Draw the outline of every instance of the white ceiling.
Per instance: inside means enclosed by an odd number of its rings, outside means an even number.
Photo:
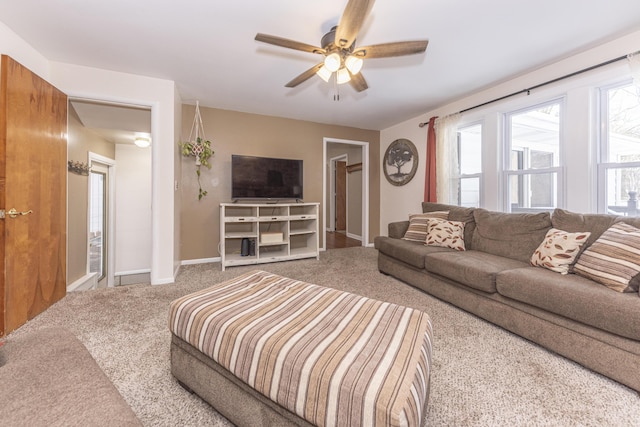
[[[340,86],[340,102],[333,101],[333,87],[316,76],[294,89],[284,88],[286,83],[321,60],[321,56],[255,42],[254,37],[259,32],[319,46],[321,37],[337,22],[348,0],[120,0],[98,1],[74,0],[0,0],[0,20],[50,60],[148,76],[175,81],[184,103],[225,109],[379,130],[427,112],[435,107],[610,40],[640,29],[640,0],[377,0],[357,39],[357,46],[416,39],[429,39],[430,43],[425,54],[396,58],[367,60],[362,71],[369,85],[368,91],[357,93],[348,85]]]
[[[83,100],[72,100],[71,103],[83,126],[89,129],[107,141],[116,144],[133,144],[137,137],[151,140],[151,113],[150,109],[131,106],[127,106],[108,104]]]

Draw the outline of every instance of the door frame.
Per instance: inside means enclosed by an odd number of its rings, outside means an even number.
[[[168,161],[164,147],[162,148],[156,143],[152,143],[150,148],[152,157],[152,175],[151,190],[152,194],[151,211],[152,243],[150,248],[151,254],[151,269],[150,276],[152,285],[158,285],[174,283],[180,267],[180,262],[176,260],[177,249],[175,245],[177,236],[173,235],[172,239],[173,245],[167,245],[162,232],[160,228],[166,221],[167,210],[165,204],[166,192],[159,191],[166,175],[165,170],[160,164]],[[160,106],[165,104],[159,101],[152,101],[116,96],[108,96],[104,94],[97,95],[94,93],[70,90],[67,93],[69,99],[93,102],[109,105],[129,106],[147,108],[151,110],[151,141],[157,141],[161,140],[160,134],[161,120]],[[161,261],[165,259],[168,251],[171,251],[173,262],[172,275],[168,277],[157,277],[162,270]],[[175,170],[171,170],[173,185],[177,185],[179,177],[175,174]],[[172,197],[173,203],[170,209],[174,209],[179,198]],[[175,231],[175,218],[172,217],[172,230]],[[179,209],[176,213],[172,210],[174,216],[179,214]],[[171,163],[176,159],[172,157]],[[177,194],[177,189],[173,192]]]
[[[88,153],[88,164],[90,169],[94,161],[107,167],[108,171],[107,180],[108,191],[107,192],[107,272],[107,287],[115,287],[115,190],[116,164],[115,160],[90,151]],[[90,275],[90,256],[89,239],[87,238],[87,244],[86,248],[87,258],[86,273]],[[88,185],[88,198],[89,204],[91,199],[91,185]],[[89,230],[90,217],[87,214],[87,230]],[[97,278],[95,278],[95,283],[97,286]]]
[[[362,161],[363,165],[362,174],[362,228],[361,232],[362,240],[362,246],[369,246],[369,142],[352,140],[340,139],[325,137],[323,139],[323,177],[322,186],[323,190],[322,205],[322,251],[326,250],[327,213],[327,175],[329,167],[327,156],[328,144],[332,143],[347,144],[361,147],[362,153]]]
[[[348,163],[348,154],[344,154],[336,157],[331,158],[329,162],[330,167],[329,170],[329,193],[328,201],[329,213],[329,220],[327,226],[329,231],[336,231],[336,206],[335,202],[336,188],[335,171],[336,173],[336,162],[340,161],[344,161]],[[346,208],[348,210],[348,203]],[[347,219],[348,217],[348,211],[347,213]]]

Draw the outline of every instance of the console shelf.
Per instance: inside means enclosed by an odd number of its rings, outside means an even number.
[[[319,203],[262,204],[236,203],[221,203],[220,208],[220,245],[221,267],[223,271],[229,266],[249,265],[308,258],[314,258],[319,259],[319,226],[318,219]],[[248,254],[243,255],[243,239],[246,239],[245,248],[250,247]]]

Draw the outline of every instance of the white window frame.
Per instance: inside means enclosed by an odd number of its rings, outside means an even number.
[[[484,181],[483,177],[484,167],[484,163],[481,157],[480,172],[472,174],[465,174],[461,173],[461,162],[458,160],[458,169],[453,179],[458,181],[458,194],[453,195],[457,201],[457,205],[461,206],[460,193],[462,186],[462,180],[467,179],[478,179],[479,190],[478,199],[478,207],[483,206],[484,198]],[[457,127],[458,140],[457,138],[458,146],[458,155],[460,159],[461,153],[462,153],[460,139],[460,134],[461,130],[479,125],[481,129],[480,136],[480,152],[483,153],[484,133],[484,121],[482,120],[466,123]]]
[[[511,212],[510,195],[509,196],[510,188],[509,181],[512,176],[529,176],[537,174],[556,174],[556,179],[553,186],[553,193],[556,203],[556,207],[549,207],[551,211],[555,208],[563,208],[565,205],[565,200],[564,157],[564,144],[566,105],[566,100],[565,95],[548,100],[529,105],[525,107],[510,111],[503,114],[503,127],[502,180],[502,203],[504,212]],[[511,169],[512,137],[511,121],[510,117],[518,114],[537,109],[551,104],[559,104],[560,111],[558,159],[558,165],[546,168],[526,169]],[[545,211],[548,209],[535,208],[531,208],[531,211]]]
[[[634,84],[632,79],[625,79],[611,84],[605,85],[598,87],[598,106],[600,130],[598,137],[597,164],[597,197],[597,209],[598,213],[606,213],[610,214],[607,203],[607,175],[610,170],[632,168],[640,167],[640,161],[634,162],[613,162],[608,158],[609,148],[609,122],[608,93],[610,90]]]

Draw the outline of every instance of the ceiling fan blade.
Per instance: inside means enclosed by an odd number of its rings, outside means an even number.
[[[258,41],[278,46],[312,53],[324,54],[327,52],[322,48],[299,42],[285,38],[258,33],[255,37],[255,40]]]
[[[321,62],[296,77],[284,86],[286,87],[293,88],[314,76],[316,73],[325,63]]]
[[[355,55],[364,58],[378,58],[393,57],[416,54],[424,52],[426,49],[428,44],[428,40],[418,40],[414,41],[410,41],[386,43],[357,48],[353,53]]]
[[[334,42],[336,46],[347,49],[351,47],[355,40],[362,25],[375,1],[373,0],[349,0],[337,27]]]
[[[363,76],[361,72],[360,72],[356,74],[351,74],[351,78],[350,82],[349,82],[354,89],[358,92],[361,92],[367,89],[368,87],[367,83]]]

